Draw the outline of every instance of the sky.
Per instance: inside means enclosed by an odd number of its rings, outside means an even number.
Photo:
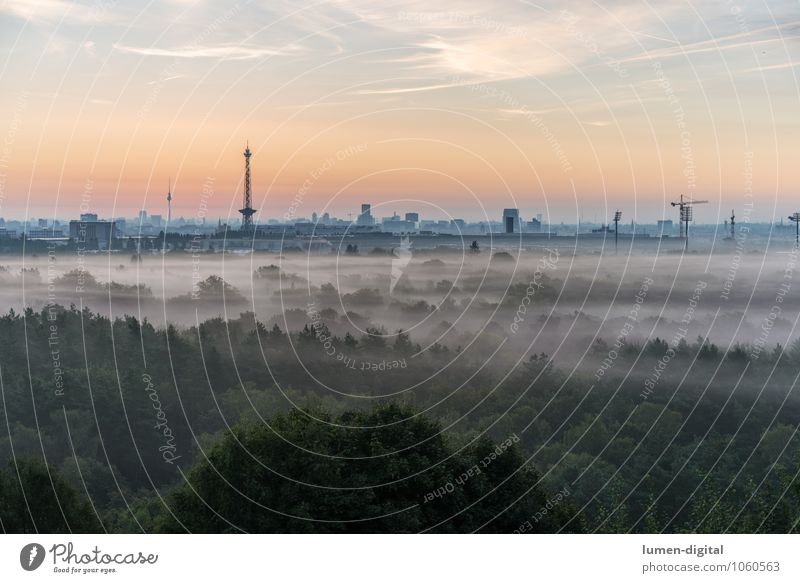
[[[540,213],[552,222],[603,221],[620,208],[625,219],[646,222],[678,216],[669,203],[682,195],[710,201],[696,211],[697,222],[721,222],[733,209],[753,220],[775,219],[800,209],[800,138],[800,12],[797,1],[514,1],[443,2],[340,0],[318,2],[175,0],[152,2],[105,0],[0,0],[0,217],[76,217],[83,209],[108,217],[131,216],[141,209],[166,216],[166,191],[171,180],[174,216],[237,218],[242,205],[244,148],[251,147],[254,206],[259,220],[309,217],[313,212],[355,217],[362,202],[371,202],[377,216],[416,211],[424,218],[500,219],[503,207],[517,207],[525,220]]]

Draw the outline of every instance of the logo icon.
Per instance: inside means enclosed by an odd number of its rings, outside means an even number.
[[[399,247],[394,250],[391,265],[390,295],[396,286],[403,274],[405,269],[411,261],[413,254],[411,250],[412,243],[409,236],[406,236],[401,238]]]
[[[40,567],[45,558],[45,550],[43,546],[37,543],[29,543],[23,547],[20,553],[20,563],[23,569],[27,571],[33,571]]]

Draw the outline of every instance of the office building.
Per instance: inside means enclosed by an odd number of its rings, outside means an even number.
[[[374,225],[374,220],[371,214],[371,204],[361,204],[361,213],[357,220],[357,225],[362,226],[370,226]]]
[[[80,245],[84,245],[89,248],[96,248],[107,249],[115,236],[116,238],[115,223],[112,221],[76,221],[74,220],[69,222],[69,236],[73,239]]]
[[[519,210],[515,208],[508,208],[503,210],[503,226],[505,234],[521,233]]]
[[[538,219],[532,219],[526,223],[526,228],[527,232],[536,233],[540,233],[542,230],[542,222]],[[542,215],[536,215],[540,217]]]

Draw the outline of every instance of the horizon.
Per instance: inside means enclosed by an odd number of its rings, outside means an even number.
[[[178,2],[165,4],[163,21],[149,22],[139,5],[110,3],[26,2],[15,0],[0,6],[5,58],[0,65],[3,150],[0,159],[0,215],[76,215],[83,197],[101,214],[118,216],[161,205],[171,178],[174,215],[194,216],[205,191],[210,212],[234,219],[241,205],[244,145],[248,140],[253,153],[253,205],[263,217],[282,217],[298,197],[297,214],[345,214],[365,200],[403,213],[402,199],[415,199],[419,214],[438,209],[473,221],[484,215],[484,204],[563,219],[609,215],[619,208],[644,220],[673,219],[668,203],[682,194],[712,202],[702,213],[719,219],[757,197],[756,215],[768,220],[787,214],[800,181],[791,164],[800,154],[796,139],[797,27],[794,3],[695,6],[694,15],[674,5],[653,7],[634,3],[602,7],[570,2],[553,7],[453,2],[433,12],[419,1],[386,7],[350,0],[292,8],[240,2],[228,7]]]

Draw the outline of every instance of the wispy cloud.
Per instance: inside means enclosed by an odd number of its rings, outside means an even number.
[[[743,72],[749,73],[752,72],[760,72],[780,70],[791,69],[796,67],[800,67],[800,62],[788,62],[784,63],[760,66],[748,69]]]
[[[744,31],[692,43],[682,44],[668,48],[655,50],[642,54],[619,60],[624,63],[640,61],[647,61],[680,57],[704,53],[719,53],[736,49],[749,48],[772,43],[783,43],[787,40],[781,35],[786,31],[794,32],[800,22],[794,21],[761,28],[751,31]]]
[[[0,12],[36,23],[49,23],[64,20],[68,22],[91,23],[107,22],[114,16],[110,8],[114,6],[116,2],[94,2],[86,4],[65,0],[6,0],[0,4]]]
[[[420,92],[458,87],[463,86],[463,83],[443,83],[439,84],[431,84],[408,87],[397,87],[382,89],[370,89],[358,90],[351,93],[354,95],[388,95]]]
[[[114,44],[114,49],[120,52],[145,56],[164,57],[186,59],[205,58],[227,60],[236,60],[253,59],[271,56],[283,56],[300,52],[299,47],[291,46],[279,48],[271,47],[233,44],[210,46],[188,46],[168,48],[150,47],[138,47],[119,44]]]

